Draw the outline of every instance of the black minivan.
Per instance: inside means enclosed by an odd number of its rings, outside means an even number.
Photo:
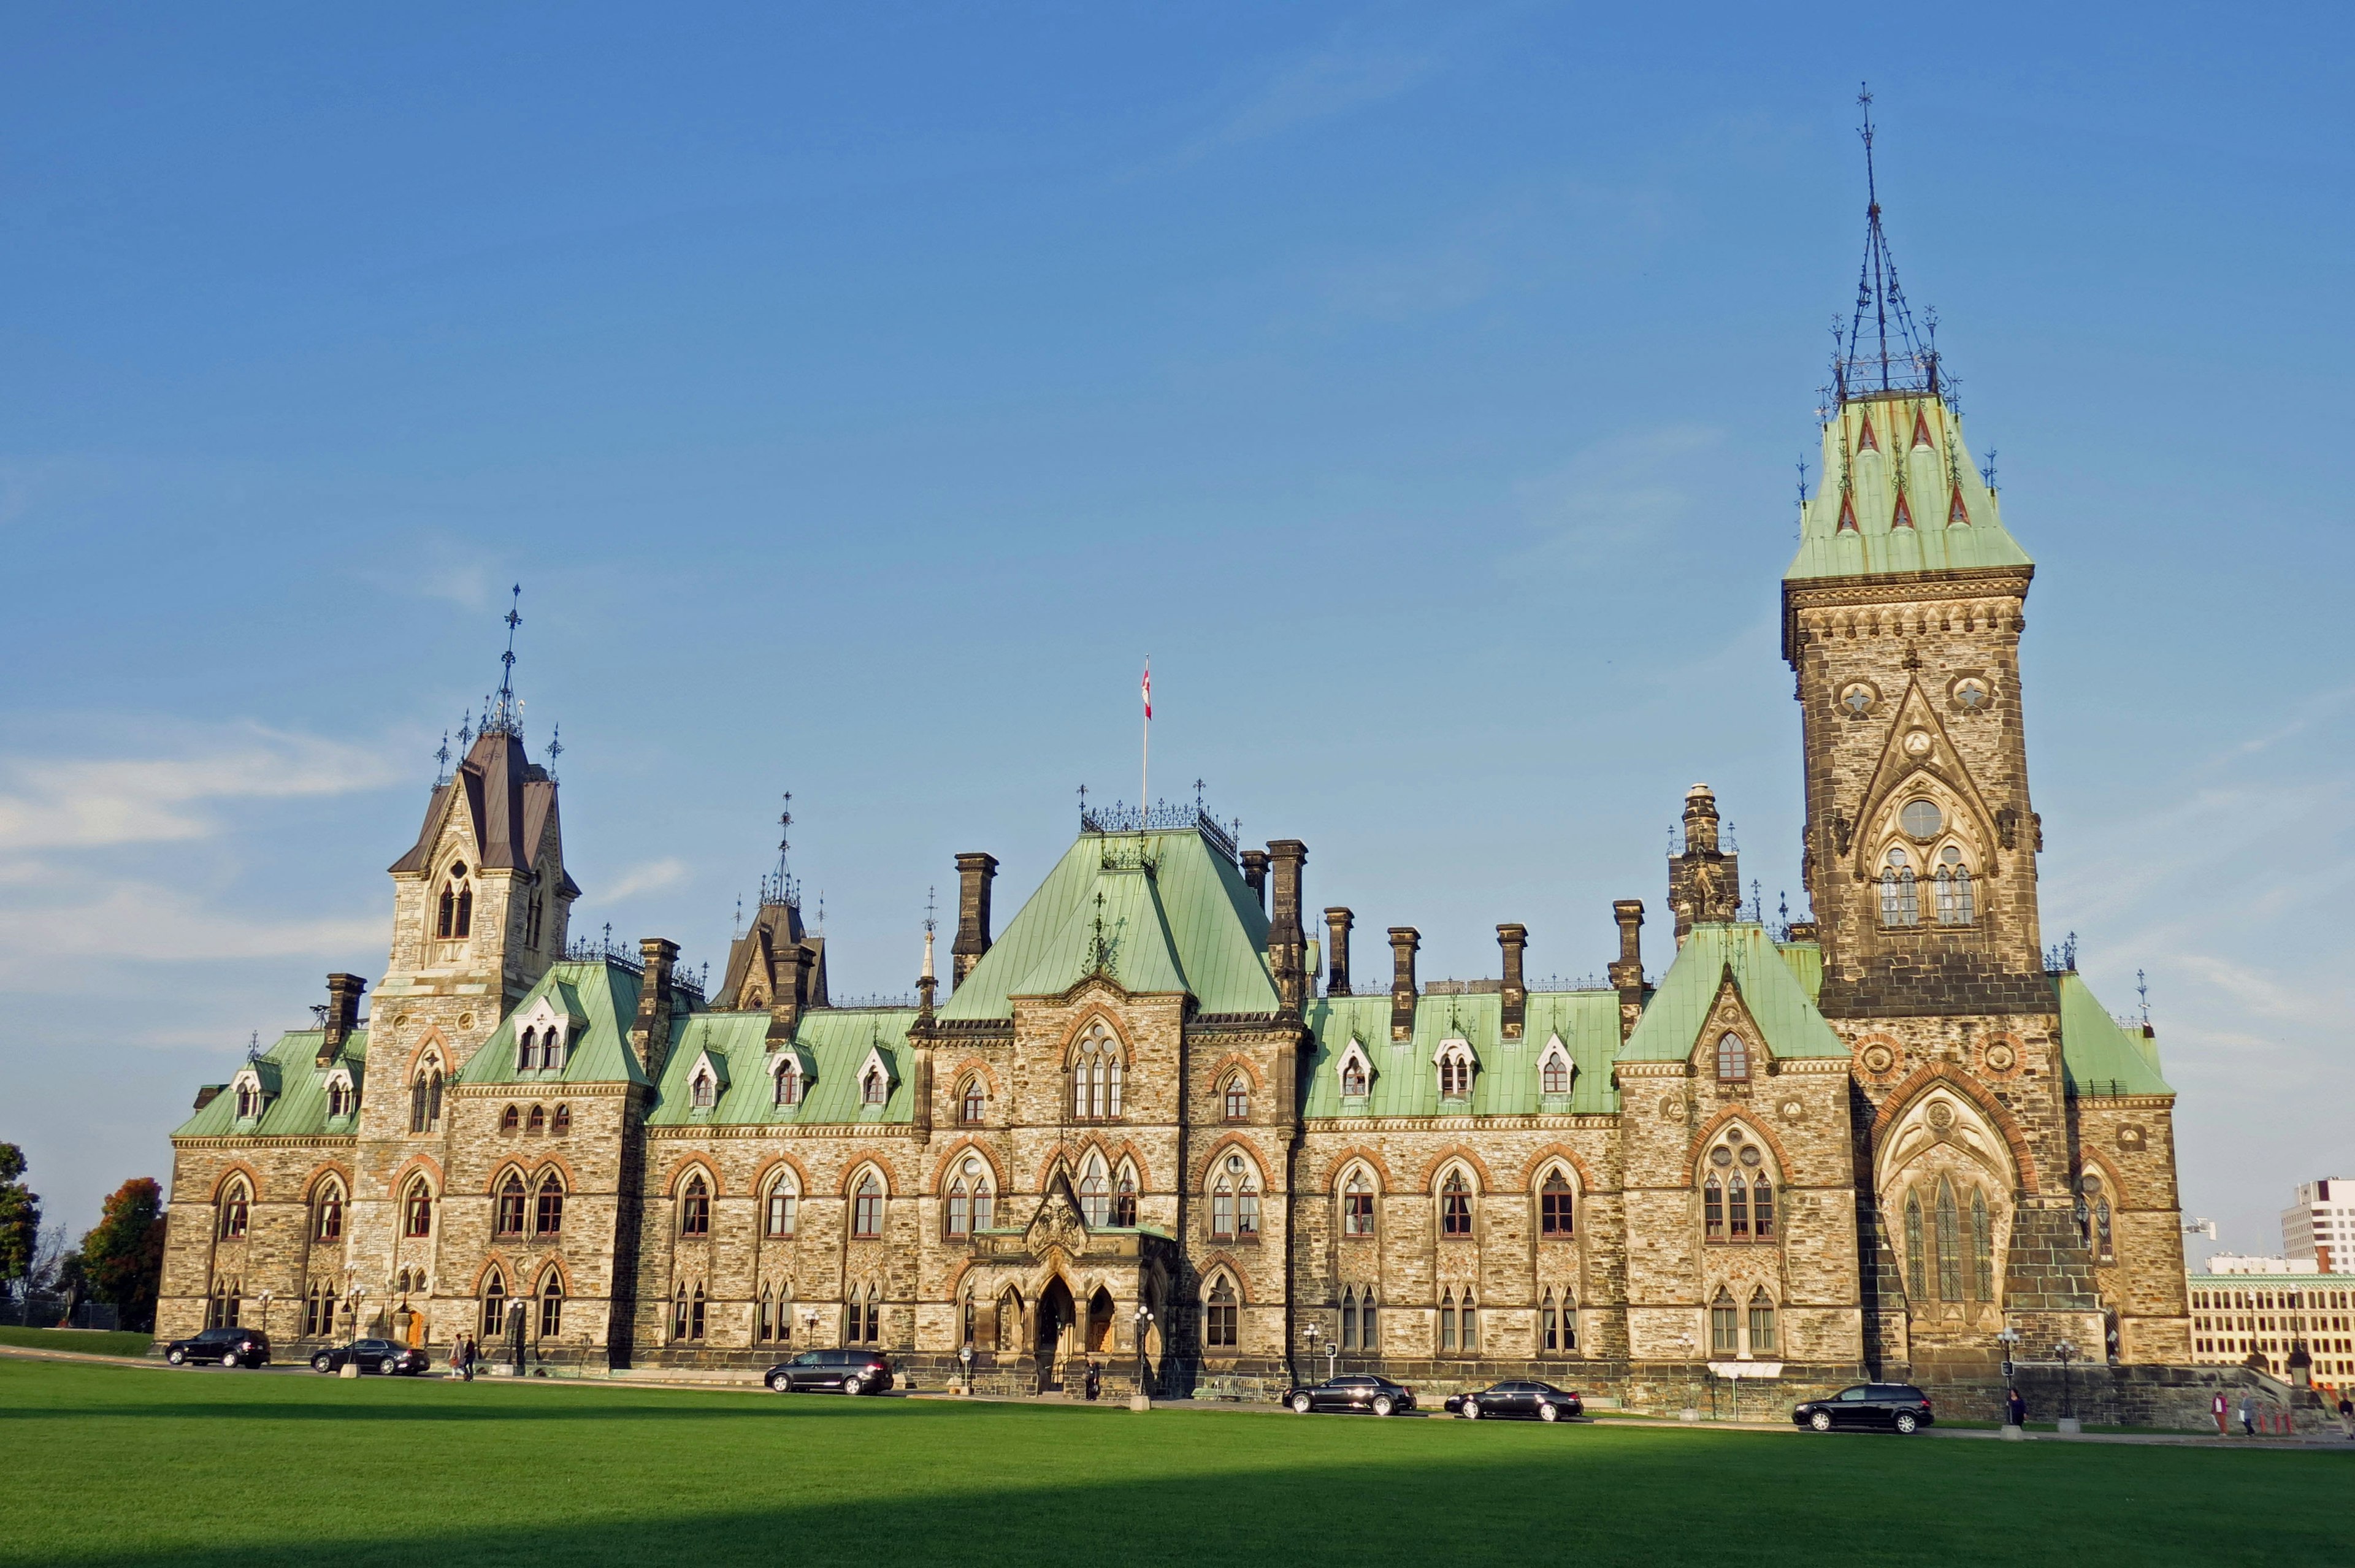
[[[892,1387],[892,1369],[888,1360],[880,1351],[851,1349],[806,1350],[772,1368],[765,1377],[766,1385],[774,1392],[834,1392],[848,1395],[879,1393]]]
[[[225,1367],[266,1365],[270,1357],[270,1344],[266,1335],[257,1329],[235,1327],[207,1328],[195,1336],[168,1342],[164,1358],[172,1365],[216,1361]]]
[[[1931,1401],[1922,1389],[1909,1384],[1869,1383],[1851,1386],[1828,1399],[1801,1403],[1793,1409],[1793,1423],[1822,1433],[1839,1428],[1873,1428],[1910,1435],[1934,1423]]]

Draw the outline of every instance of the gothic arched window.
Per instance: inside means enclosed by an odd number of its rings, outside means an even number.
[[[482,1303],[481,1337],[486,1340],[496,1339],[505,1329],[506,1290],[503,1276],[495,1268],[489,1275],[485,1284]]]
[[[1376,1204],[1373,1186],[1363,1168],[1352,1169],[1343,1185],[1341,1199],[1341,1233],[1348,1238],[1362,1238],[1373,1236],[1376,1231]]]
[[[1367,1062],[1361,1054],[1352,1051],[1347,1054],[1342,1063],[1340,1072],[1340,1092],[1344,1097],[1353,1098],[1364,1097],[1369,1091],[1369,1074]]]
[[[1949,926],[1968,926],[1975,923],[1975,901],[1971,874],[1960,848],[1951,844],[1941,850],[1934,878],[1934,901],[1938,923]]]
[[[952,1237],[962,1238],[978,1230],[987,1230],[993,1222],[992,1196],[988,1182],[988,1168],[977,1156],[966,1156],[952,1181],[948,1196],[946,1232]]]
[[[403,1208],[404,1218],[403,1230],[405,1235],[415,1238],[431,1236],[432,1229],[433,1197],[432,1189],[422,1178],[411,1180]]]
[[[221,1238],[231,1240],[243,1238],[247,1233],[250,1222],[250,1192],[243,1181],[240,1179],[231,1182],[226,1190],[221,1202],[218,1232]]]
[[[1257,1239],[1260,1227],[1260,1194],[1255,1172],[1240,1153],[1229,1153],[1213,1182],[1211,1192],[1211,1232],[1214,1239],[1249,1241]]]
[[[1469,1238],[1473,1230],[1472,1189],[1461,1168],[1452,1168],[1443,1181],[1440,1194],[1441,1234],[1452,1238]]]
[[[437,1131],[441,1111],[443,1080],[439,1061],[429,1057],[421,1066],[412,1083],[411,1096],[410,1132],[415,1135]]]
[[[1881,880],[1881,916],[1883,926],[1912,927],[1919,923],[1916,874],[1907,851],[1901,848],[1892,848],[1888,851]]]
[[[1076,1045],[1072,1061],[1072,1114],[1075,1120],[1096,1121],[1117,1119],[1123,1115],[1123,1052],[1117,1039],[1101,1020],[1092,1024]]]
[[[555,1108],[550,1120],[550,1136],[561,1137],[569,1134],[570,1123],[570,1114],[568,1106],[560,1104]]]
[[[496,1233],[502,1236],[516,1236],[524,1233],[526,1200],[524,1186],[520,1177],[511,1170],[502,1184],[496,1203]]]
[[[1239,1344],[1238,1299],[1232,1281],[1222,1274],[1213,1285],[1207,1301],[1204,1317],[1204,1341],[1207,1348],[1233,1349]]]
[[[1540,1064],[1540,1092],[1549,1095],[1565,1094],[1571,1092],[1572,1078],[1572,1067],[1566,1051],[1557,1044],[1550,1046]]]
[[[537,1192],[534,1220],[534,1233],[542,1236],[553,1236],[561,1232],[565,1192],[560,1178],[552,1171],[543,1177]]]
[[[1750,1078],[1750,1061],[1747,1044],[1738,1034],[1729,1031],[1721,1035],[1717,1046],[1717,1077],[1723,1082],[1744,1082]]]
[[[1721,1241],[1724,1237],[1724,1194],[1722,1183],[1717,1176],[1711,1175],[1705,1179],[1703,1189],[1704,1236],[1710,1241]]]
[[[500,1117],[499,1129],[504,1134],[513,1134],[519,1130],[520,1123],[520,1111],[517,1105],[509,1104],[504,1108]]]
[[[709,1235],[710,1228],[710,1202],[709,1189],[703,1175],[698,1172],[690,1177],[683,1191],[679,1213],[679,1232],[682,1236],[698,1237]]]
[[[879,1238],[882,1228],[883,1193],[881,1182],[870,1169],[860,1179],[855,1192],[853,1236],[861,1239]]]
[[[768,1192],[764,1206],[764,1231],[769,1237],[782,1238],[794,1236],[796,1229],[797,1191],[791,1171],[780,1172]]]
[[[1115,1179],[1112,1212],[1112,1224],[1116,1227],[1135,1227],[1137,1223],[1137,1182],[1134,1168],[1124,1164]]]
[[[1248,1080],[1238,1071],[1226,1080],[1223,1093],[1224,1113],[1226,1119],[1231,1122],[1247,1121],[1250,1112],[1250,1093]]]
[[[526,1136],[540,1136],[545,1131],[546,1116],[542,1106],[534,1104],[526,1117],[525,1130]]]
[[[1997,1301],[1993,1271],[1992,1235],[1989,1214],[1983,1190],[1975,1188],[1972,1196],[1971,1212],[1973,1270],[1977,1290],[1977,1299],[1989,1304]]]
[[[1560,1168],[1556,1167],[1549,1171],[1540,1187],[1540,1234],[1548,1238],[1568,1238],[1573,1234],[1573,1195],[1572,1186]]]
[[[1935,1213],[1938,1295],[1941,1301],[1958,1302],[1964,1299],[1959,1212],[1951,1182],[1941,1177],[1935,1199]]]
[[[1924,1264],[1924,1228],[1918,1195],[1909,1191],[1906,1197],[1903,1221],[1906,1244],[1906,1280],[1909,1296],[1918,1304],[1928,1299],[1927,1274]]]
[[[960,1093],[960,1120],[966,1125],[978,1125],[984,1118],[986,1108],[986,1097],[983,1080],[976,1074],[966,1078]]]
[[[716,1104],[717,1091],[716,1081],[708,1069],[698,1069],[691,1081],[691,1102],[694,1108],[699,1110],[711,1110]]]
[[[1712,1355],[1726,1358],[1737,1356],[1740,1350],[1738,1313],[1734,1300],[1726,1287],[1721,1285],[1711,1302],[1710,1310],[1710,1349]]]
[[[517,1071],[520,1072],[536,1071],[539,1065],[538,1044],[537,1031],[527,1029],[518,1032],[517,1045]]]
[[[1749,1353],[1754,1356],[1767,1356],[1774,1353],[1777,1346],[1774,1304],[1763,1286],[1754,1289],[1748,1308]]]
[[[342,1233],[344,1214],[344,1192],[339,1183],[331,1181],[322,1187],[318,1199],[314,1232],[315,1240],[333,1241],[339,1239]]]
[[[1467,1047],[1461,1042],[1452,1042],[1443,1046],[1437,1059],[1439,1092],[1442,1099],[1462,1099],[1469,1096],[1473,1072],[1473,1059]]]
[[[1101,1228],[1109,1222],[1109,1187],[1100,1157],[1092,1156],[1082,1174],[1077,1191],[1083,1221],[1090,1228]]]
[[[542,1339],[553,1338],[560,1334],[563,1296],[559,1276],[552,1269],[544,1279],[539,1296],[538,1337]]]
[[[798,1060],[789,1051],[782,1058],[774,1075],[773,1104],[779,1107],[791,1107],[800,1104],[804,1096],[805,1082]]]
[[[869,1064],[862,1081],[862,1104],[868,1105],[882,1105],[887,1102],[889,1091],[889,1080],[880,1064]]]

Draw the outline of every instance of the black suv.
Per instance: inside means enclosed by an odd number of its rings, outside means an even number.
[[[852,1349],[806,1350],[772,1368],[763,1379],[773,1392],[837,1392],[847,1395],[879,1393],[892,1387],[893,1375],[890,1360],[879,1351]]]
[[[1286,1391],[1283,1402],[1295,1413],[1306,1414],[1314,1411],[1335,1411],[1346,1413],[1369,1413],[1382,1417],[1414,1410],[1413,1391],[1379,1376],[1359,1374],[1337,1377],[1314,1385],[1296,1386]]]
[[[347,1363],[357,1365],[363,1373],[421,1375],[431,1368],[431,1357],[426,1351],[384,1339],[358,1339],[346,1345],[323,1349],[314,1355],[310,1365],[320,1373],[336,1373]]]
[[[216,1361],[225,1367],[266,1365],[270,1358],[270,1344],[266,1335],[258,1329],[232,1327],[206,1328],[194,1337],[168,1342],[164,1358],[172,1365]]]
[[[1828,1399],[1801,1403],[1793,1409],[1793,1423],[1822,1433],[1843,1427],[1886,1429],[1908,1435],[1934,1423],[1931,1402],[1923,1390],[1908,1384],[1868,1383],[1849,1387]]]

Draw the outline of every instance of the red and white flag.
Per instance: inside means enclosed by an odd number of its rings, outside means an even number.
[[[1152,718],[1150,667],[1148,656],[1145,666],[1142,685],[1142,694],[1145,718],[1148,720]]]

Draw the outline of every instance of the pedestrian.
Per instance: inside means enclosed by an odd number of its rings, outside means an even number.
[[[1098,1401],[1101,1384],[1099,1366],[1092,1360],[1087,1365],[1085,1374],[1085,1399],[1090,1402]]]
[[[2024,1427],[2026,1410],[2025,1400],[2016,1386],[2009,1389],[2006,1403],[2006,1424],[2017,1427]]]
[[[2253,1395],[2244,1394],[2240,1408],[2240,1416],[2244,1434],[2253,1437],[2255,1434],[2255,1408]]]
[[[474,1341],[471,1333],[462,1330],[453,1356],[463,1381],[471,1382],[475,1357]]]
[[[2226,1393],[2220,1388],[2211,1400],[2211,1413],[2216,1424],[2219,1435],[2229,1435],[2230,1405]]]
[[[2343,1393],[2337,1405],[2337,1411],[2341,1423],[2343,1435],[2350,1439],[2355,1439],[2355,1401]]]

